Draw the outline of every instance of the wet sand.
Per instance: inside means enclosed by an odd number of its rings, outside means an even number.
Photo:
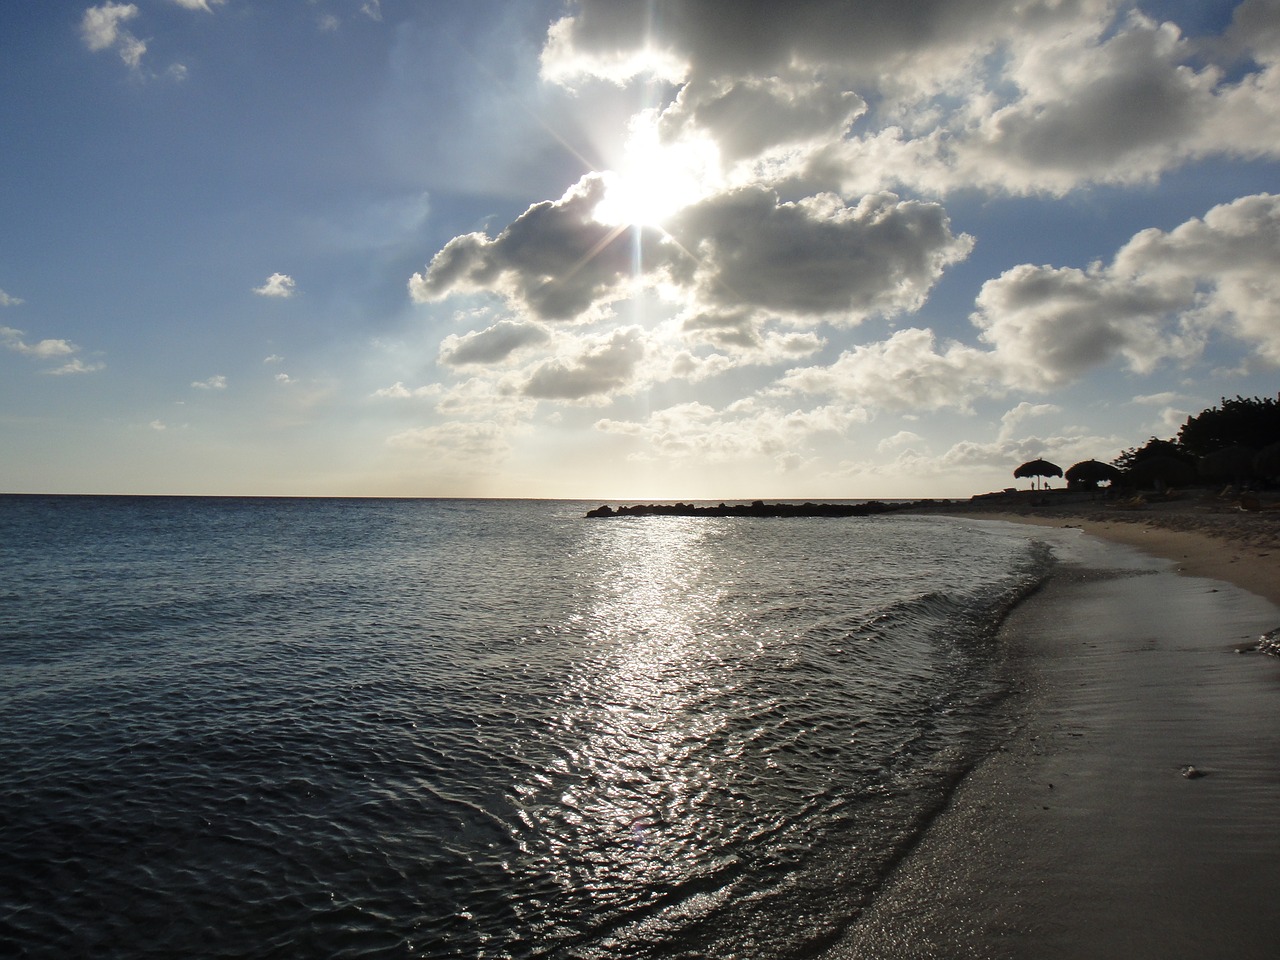
[[[1005,704],[1012,735],[1003,748],[968,774],[946,808],[889,880],[882,892],[828,958],[1269,958],[1277,955],[1280,925],[1280,658],[1237,651],[1280,624],[1279,580],[1269,548],[1196,529],[1178,530],[1125,520],[1059,515],[1045,518],[1012,517],[1028,535],[1049,541],[1063,562],[1052,582],[1011,614],[1001,633],[1017,693]],[[1252,593],[1226,581],[1187,574],[1214,570],[1262,590]],[[1003,522],[986,513],[958,518],[958,522]],[[1190,765],[1204,776],[1183,776]]]

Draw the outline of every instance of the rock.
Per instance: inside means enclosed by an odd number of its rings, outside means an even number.
[[[1197,779],[1206,776],[1206,774],[1192,765],[1183,766],[1181,773],[1184,778],[1189,779]]]
[[[1280,656],[1280,628],[1277,628],[1262,635],[1259,640],[1256,649],[1262,652]]]

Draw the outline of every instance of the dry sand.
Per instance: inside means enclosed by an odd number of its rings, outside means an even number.
[[[1049,541],[1064,562],[1058,576],[1007,620],[1002,634],[1018,693],[1007,702],[1012,735],[1004,748],[974,769],[868,910],[827,958],[841,958],[1269,958],[1280,956],[1280,657],[1237,653],[1280,624],[1280,556],[1273,516],[1240,515],[1197,502],[1123,519],[1087,502],[1070,510],[965,511],[959,522],[1013,520],[1052,527],[1026,533]],[[1183,776],[1190,765],[1204,776]]]

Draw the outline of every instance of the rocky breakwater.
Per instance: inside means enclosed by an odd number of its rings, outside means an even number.
[[[606,504],[586,512],[588,518],[640,517],[647,516],[720,517],[861,517],[899,510],[899,505],[875,501],[856,503],[796,503],[792,502],[768,503],[757,500],[749,503],[701,505],[683,503],[619,505],[616,509]]]

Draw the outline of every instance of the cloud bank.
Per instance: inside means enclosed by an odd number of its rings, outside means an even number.
[[[1097,263],[1014,263],[974,285],[973,300],[950,317],[921,320],[939,286],[983,241],[952,225],[952,199],[1056,198],[1104,187],[1154,184],[1180,168],[1212,158],[1280,159],[1280,2],[1244,0],[1221,32],[1192,33],[1143,6],[1116,0],[960,0],[774,3],[763,0],[581,0],[548,29],[540,60],[543,81],[582,93],[604,83],[667,92],[620,127],[653,133],[658,152],[697,149],[712,169],[670,189],[681,201],[652,221],[618,222],[627,169],[590,171],[556,199],[541,200],[498,231],[465,233],[442,245],[407,282],[415,303],[476,300],[506,314],[496,325],[445,335],[436,360],[446,372],[464,370],[495,404],[524,412],[573,406],[616,407],[660,386],[677,401],[637,416],[602,416],[596,430],[636,442],[652,455],[772,456],[783,470],[819,459],[821,441],[882,416],[973,415],[983,405],[1002,404],[988,442],[936,454],[933,463],[965,467],[1019,450],[1015,431],[1062,410],[1050,397],[1104,371],[1135,378],[1188,369],[1225,345],[1254,362],[1280,366],[1279,198],[1267,192],[1240,196],[1170,229],[1140,229]],[[903,429],[889,448],[903,457],[923,458],[915,431]]]

